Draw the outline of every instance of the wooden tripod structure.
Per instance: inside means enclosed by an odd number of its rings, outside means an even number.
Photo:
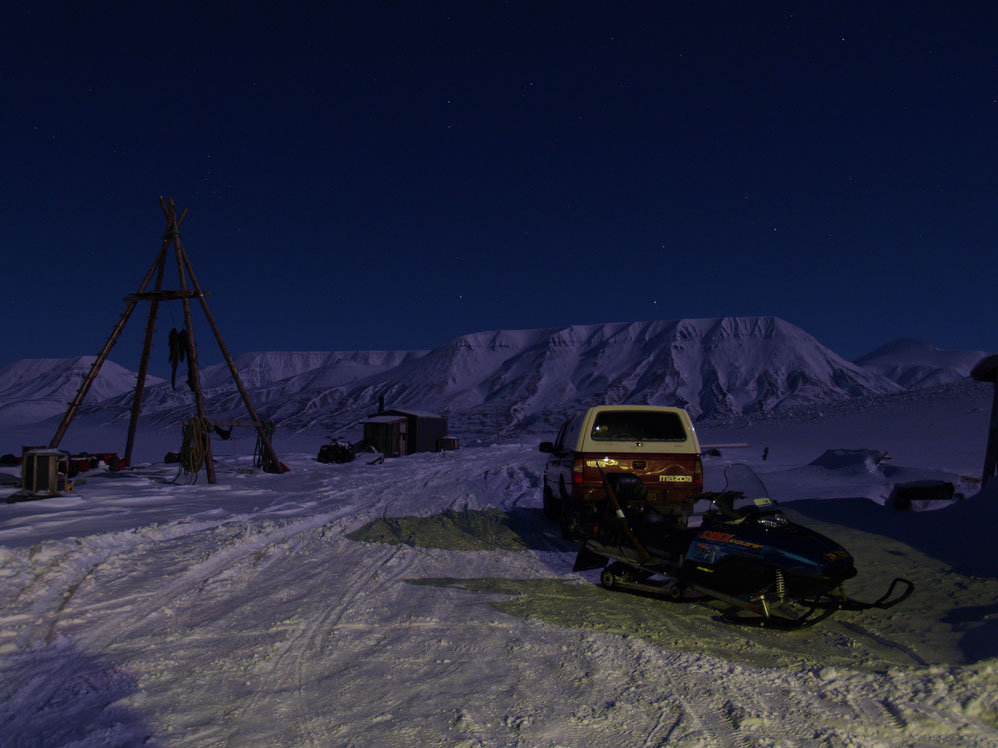
[[[211,294],[201,288],[182,243],[179,229],[189,210],[186,206],[178,218],[173,197],[167,202],[161,195],[159,202],[166,219],[166,228],[159,253],[135,293],[125,297],[126,307],[63,418],[49,446],[52,450],[58,446],[135,308],[141,300],[150,300],[150,308],[131,411],[124,461],[130,465],[147,372],[159,302],[177,299],[182,300],[187,336],[187,354],[191,386],[194,392],[198,418],[206,419],[204,396],[202,392],[192,323],[191,298],[198,299],[260,439],[264,469],[274,472],[281,471],[280,462],[272,446],[269,436],[252,403],[207,303],[206,296]],[[171,245],[175,251],[180,290],[161,290],[168,256]],[[209,483],[217,483],[209,439],[206,443],[205,466]],[[155,275],[154,290],[146,290]],[[188,275],[193,288],[188,288],[187,279]]]

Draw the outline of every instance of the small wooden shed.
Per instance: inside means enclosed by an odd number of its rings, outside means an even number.
[[[401,456],[409,453],[408,442],[408,420],[405,416],[395,415],[376,414],[362,421],[364,441],[373,446],[384,455],[390,457]]]
[[[422,411],[395,409],[388,409],[377,412],[361,422],[364,430],[364,439],[373,445],[386,456],[399,456],[412,453],[437,451],[447,447],[448,421],[446,416]]]

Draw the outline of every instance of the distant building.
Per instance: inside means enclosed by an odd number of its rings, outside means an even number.
[[[399,456],[419,452],[429,452],[455,448],[457,440],[448,436],[448,421],[446,416],[426,412],[397,409],[386,409],[378,412],[361,421],[364,440],[375,447],[385,456]]]

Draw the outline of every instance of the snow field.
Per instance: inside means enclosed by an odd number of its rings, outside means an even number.
[[[153,463],[126,473],[88,476],[75,496],[0,507],[0,708],[10,746],[204,745],[679,746],[990,746],[998,742],[997,662],[960,646],[969,631],[990,631],[981,621],[995,612],[969,610],[995,602],[994,579],[965,576],[907,546],[840,525],[820,527],[874,566],[893,560],[918,577],[919,593],[902,608],[836,616],[814,628],[792,634],[736,628],[719,622],[715,610],[696,603],[676,604],[606,591],[570,571],[575,552],[557,539],[539,515],[542,456],[533,445],[508,445],[364,464],[320,465],[307,454],[281,455],[294,472],[281,476],[247,472],[247,457],[221,456],[218,485],[169,486],[176,470]],[[435,531],[425,543],[364,542],[347,537],[387,519],[403,527],[406,516],[425,519]],[[448,550],[448,534],[470,530],[491,550]],[[860,569],[879,595],[885,570]],[[507,550],[511,527],[524,550]]]

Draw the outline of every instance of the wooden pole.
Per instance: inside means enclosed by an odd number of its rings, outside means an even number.
[[[131,466],[135,435],[140,413],[152,344],[159,301],[152,298],[150,307],[146,330],[131,411],[124,456],[124,462],[126,466]],[[157,259],[159,265],[155,285],[155,290],[160,292],[165,271],[166,257],[169,241],[164,237],[163,245]]]
[[[985,460],[982,475],[982,488],[998,474],[998,379],[994,383],[994,390],[987,443],[985,453]]]
[[[187,332],[187,353],[190,384],[194,392],[198,416],[202,421],[206,419],[206,410],[200,378],[189,297],[185,296],[182,301]],[[161,197],[161,206],[167,215],[168,225],[167,235],[171,237],[175,250],[181,291],[187,290],[183,259],[184,251],[177,226],[175,201],[171,196],[168,208]],[[205,441],[205,468],[209,483],[214,485],[217,481],[214,465],[210,439]]]
[[[251,401],[228,349],[223,339],[214,317],[209,308],[208,304],[186,252],[181,249],[183,259],[200,303],[236,385],[247,411],[257,430],[266,457],[272,466],[278,468],[280,462],[260,418]]]
[[[136,383],[125,448],[124,460],[125,466],[131,466],[136,429],[140,415],[142,399],[147,376],[148,366],[160,296],[164,295],[161,290],[166,264],[166,257],[170,242],[170,229],[167,223],[167,230],[164,234],[161,249],[157,257],[158,269],[154,293],[150,294],[142,291],[134,295],[136,299],[149,298],[151,304]],[[177,229],[181,225],[188,212],[186,207],[177,221]]]
[[[76,396],[71,402],[55,434],[49,444],[50,449],[57,448],[88,392],[110,352],[120,336],[138,301],[138,299],[128,301],[126,307],[119,320],[90,369]],[[159,263],[158,256],[139,286],[138,292],[142,294],[156,270]]]
[[[982,474],[982,488],[998,474],[998,353],[981,359],[973,368],[970,377],[976,381],[993,383],[994,390],[987,442],[985,452],[985,459]]]

